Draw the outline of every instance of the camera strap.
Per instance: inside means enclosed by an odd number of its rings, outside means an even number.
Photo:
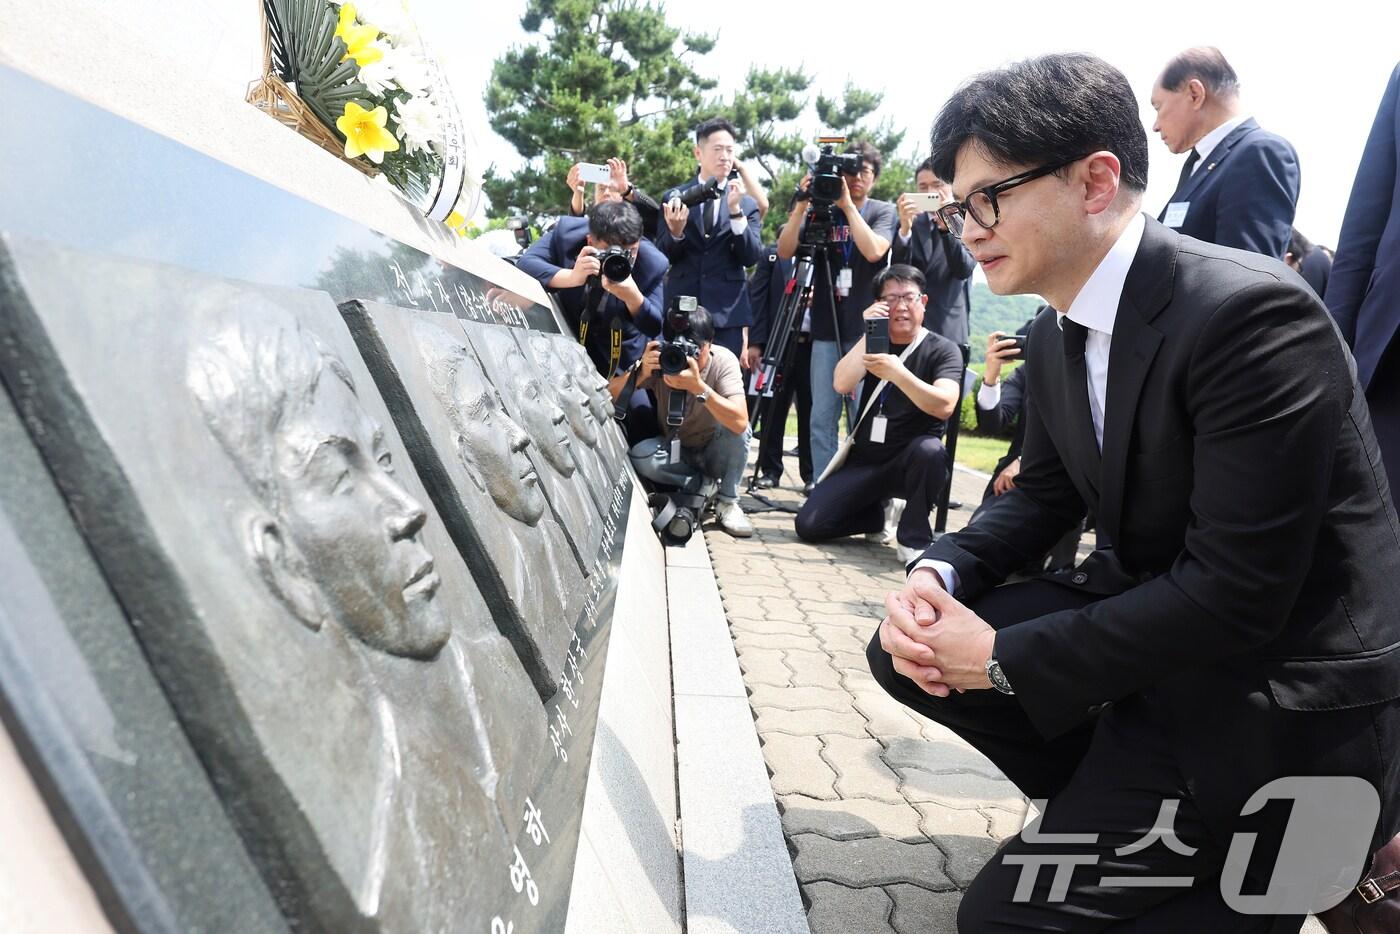
[[[641,362],[639,359],[631,369],[627,380],[614,403],[613,416],[617,422],[626,422],[627,413],[631,398],[636,390],[640,375]]]
[[[618,317],[614,315],[610,322],[610,354],[609,373],[615,373],[620,362],[622,349],[622,324]]]

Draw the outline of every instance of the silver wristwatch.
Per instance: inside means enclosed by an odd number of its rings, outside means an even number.
[[[986,664],[985,670],[988,678],[996,690],[1004,694],[1011,695],[1015,693],[994,654]]]
[[[707,402],[711,391],[707,388],[706,389],[694,397],[696,402],[702,404]]]

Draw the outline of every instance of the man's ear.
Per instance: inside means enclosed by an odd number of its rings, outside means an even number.
[[[458,434],[457,441],[459,457],[466,474],[479,492],[484,494],[488,492],[484,483],[479,474],[478,468],[468,451],[467,441],[464,435]]]
[[[291,542],[286,539],[276,520],[266,513],[259,513],[248,521],[246,530],[247,545],[262,578],[269,589],[307,628],[318,632],[328,614],[320,589],[312,579],[299,552]]]
[[[1105,150],[1093,154],[1086,160],[1084,182],[1085,211],[1093,216],[1099,214],[1112,205],[1119,191],[1121,175],[1121,163],[1116,155]]]
[[[1206,89],[1202,81],[1193,77],[1188,80],[1187,86],[1189,101],[1193,109],[1199,110],[1205,103],[1207,96]]]

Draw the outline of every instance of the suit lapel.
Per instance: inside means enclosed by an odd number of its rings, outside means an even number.
[[[1110,348],[1106,392],[1099,520],[1110,541],[1116,541],[1122,514],[1127,458],[1141,391],[1162,340],[1162,333],[1151,326],[1151,322],[1172,298],[1178,235],[1159,223],[1148,219],[1141,244],[1129,270],[1116,316]]]
[[[1248,135],[1258,128],[1258,124],[1252,117],[1242,123],[1214,148],[1208,156],[1202,159],[1196,170],[1178,190],[1171,200],[1174,202],[1189,201],[1194,192],[1201,186],[1235,146]]]

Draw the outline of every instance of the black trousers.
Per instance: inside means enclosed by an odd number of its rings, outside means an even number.
[[[897,541],[906,547],[925,548],[932,542],[930,515],[937,497],[946,481],[950,467],[948,455],[940,439],[923,435],[901,448],[891,448],[885,460],[875,463],[849,461],[814,488],[795,520],[795,533],[804,541],[817,542],[850,535],[880,531],[884,525],[883,501],[888,498],[900,498],[907,501],[897,529]]]
[[[1400,498],[1400,336],[1391,341],[1366,390],[1372,424],[1380,449],[1391,491],[1392,498]]]
[[[736,357],[740,357],[743,347],[743,327],[716,328],[713,343],[728,348]]]
[[[874,677],[895,699],[959,734],[985,755],[1031,799],[1049,799],[1035,835],[1022,834],[1008,840],[981,871],[960,902],[959,932],[1171,932],[1298,932],[1303,916],[1249,916],[1234,912],[1221,896],[1219,875],[1231,840],[1208,822],[1181,772],[1170,714],[1152,689],[1127,697],[1065,734],[1047,741],[1034,729],[1016,697],[984,689],[936,699],[893,670],[891,657],[880,647],[877,633],[866,653]],[[1372,716],[1394,716],[1394,710],[1360,708],[1325,712],[1273,712],[1308,725],[1288,774],[1308,774],[1308,763],[1341,763],[1339,774],[1379,775]],[[969,607],[997,630],[1052,612],[1080,608],[1100,598],[1044,579],[996,587]],[[1270,846],[1277,850],[1289,811],[1266,808],[1233,828],[1259,834],[1244,886],[1246,892],[1264,892],[1273,868]],[[1117,852],[1142,840],[1158,825],[1164,801],[1177,801],[1169,826],[1183,853],[1159,841],[1125,855]],[[1058,900],[1052,893],[1058,870],[1049,859],[1071,857],[1068,884]],[[1047,834],[1094,834],[1092,842],[1044,842]],[[1188,880],[1172,886],[1122,883],[1123,878]],[[1016,893],[1034,868],[1028,900]],[[1240,750],[1221,749],[1224,762]]]
[[[896,672],[877,635],[866,650],[872,676],[898,701],[958,733],[996,764],[1028,797],[1048,801],[1035,833],[1011,837],[976,877],[959,905],[958,930],[965,934],[1018,931],[1100,931],[1173,934],[1185,931],[1293,934],[1302,926],[1303,916],[1246,916],[1232,911],[1221,894],[1220,873],[1234,833],[1258,833],[1242,892],[1265,892],[1290,810],[1267,807],[1223,830],[1218,819],[1208,823],[1195,792],[1213,778],[1197,774],[1189,786],[1183,776],[1179,747],[1184,740],[1155,687],[1125,698],[1074,729],[1047,741],[1032,726],[1018,698],[985,689],[934,698]],[[1250,758],[1249,748],[1219,748],[1222,774],[1278,769],[1278,774],[1356,774],[1378,787],[1393,787],[1385,776],[1393,771],[1393,754],[1375,749],[1379,720],[1397,717],[1398,704],[1325,711],[1283,711],[1260,696],[1269,724],[1285,728],[1284,754],[1260,763],[1232,762],[1232,758]],[[1045,579],[998,586],[968,606],[996,630],[1055,612],[1081,608],[1100,598]],[[1169,825],[1178,847],[1156,842],[1134,850],[1160,823],[1165,801],[1176,801]],[[1043,835],[1094,835],[1085,842],[1045,842]],[[1054,897],[1057,871],[1069,856],[1065,891]],[[1390,837],[1384,803],[1374,847]],[[1142,878],[1179,881],[1173,886],[1141,884]],[[1029,900],[1017,895],[1020,885],[1029,885]],[[1241,797],[1228,814],[1240,814]]]
[[[810,441],[810,416],[812,399],[810,379],[811,344],[810,339],[794,344],[791,363],[772,399],[757,402],[765,409],[758,455],[759,474],[763,476],[779,477],[783,469],[784,432],[789,411],[795,398],[797,409],[799,472],[804,484],[814,479]]]

